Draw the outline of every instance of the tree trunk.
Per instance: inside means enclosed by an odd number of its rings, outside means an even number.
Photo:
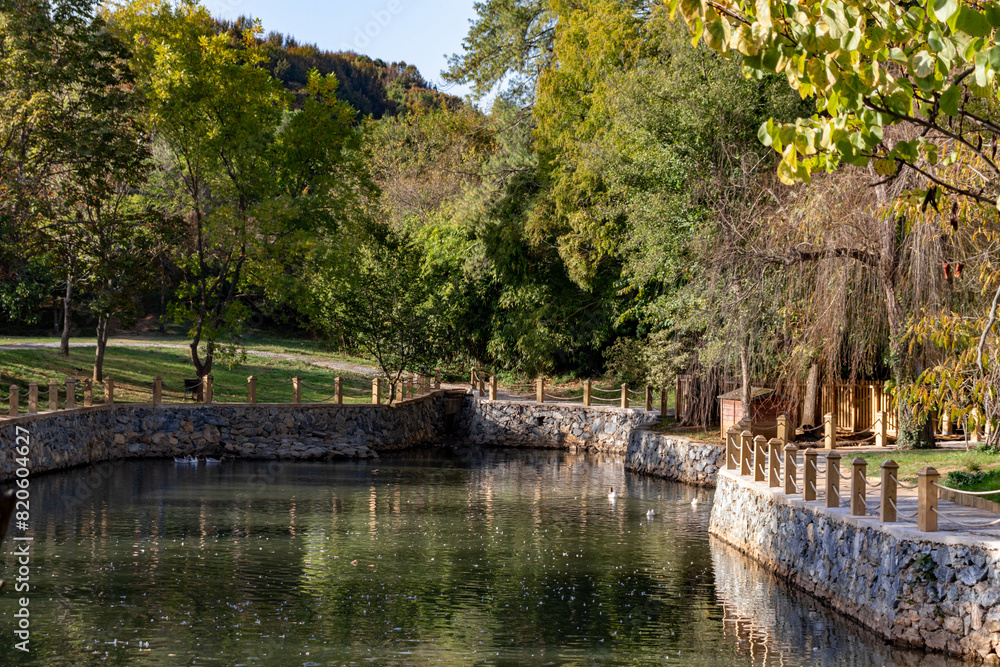
[[[63,323],[60,347],[60,353],[64,356],[69,356],[69,344],[71,321],[72,295],[72,277],[68,275],[66,281],[66,287],[63,302]]]
[[[811,427],[817,425],[819,421],[819,410],[818,410],[820,387],[819,377],[820,377],[818,359],[811,362],[807,379],[805,395],[803,401],[802,425]]]
[[[92,380],[96,383],[103,382],[103,366],[108,334],[108,329],[110,316],[106,314],[102,314],[98,317],[97,334],[97,340]]]
[[[745,346],[741,351],[740,355],[741,373],[742,379],[741,400],[743,411],[743,418],[752,420],[752,392],[749,363],[749,353]]]
[[[907,361],[908,352],[903,341],[904,331],[904,311],[891,285],[885,284],[886,300],[890,338],[890,365],[897,389],[898,416],[897,421],[897,448],[902,449],[927,449],[935,447],[934,426],[929,414],[921,414],[900,397],[900,392],[911,384],[915,375],[912,364]]]

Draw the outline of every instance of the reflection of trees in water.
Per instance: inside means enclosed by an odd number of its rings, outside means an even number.
[[[769,646],[778,655],[804,655],[811,664],[817,626],[826,633],[821,644],[894,660],[896,655],[838,628],[824,616],[806,623],[816,609],[779,591],[744,558],[732,554],[726,562],[706,539],[711,492],[627,474],[613,458],[547,451],[442,448],[355,464],[239,462],[208,468],[149,462],[107,464],[34,480],[36,555],[42,572],[36,597],[50,599],[35,618],[36,627],[59,629],[38,634],[38,650],[58,657],[52,665],[83,665],[99,648],[103,663],[145,667],[133,652],[113,650],[105,663],[102,639],[143,638],[182,657],[212,653],[232,658],[267,653],[276,665],[296,663],[304,646],[325,646],[322,662],[349,662],[369,649],[376,662],[466,664],[491,651],[510,663],[557,662],[629,661],[682,652],[683,664],[756,664],[760,653],[723,640],[723,632],[735,633],[734,614],[754,619],[755,647]],[[606,498],[611,484],[622,494],[613,506]],[[801,624],[797,634],[781,628],[788,622]],[[0,665],[22,664],[0,654]],[[697,494],[705,502],[694,508],[689,503]],[[648,508],[656,508],[653,522],[644,517]],[[8,602],[0,597],[0,619]]]
[[[723,611],[723,630],[731,645],[737,645],[741,653],[750,656],[755,665],[843,665],[881,667],[888,664],[903,667],[958,667],[966,663],[944,656],[897,648],[887,644],[862,626],[848,622],[810,596],[780,581],[767,569],[715,537],[710,542],[717,600]]]

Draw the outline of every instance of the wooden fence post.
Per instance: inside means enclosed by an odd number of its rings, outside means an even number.
[[[153,382],[152,401],[155,406],[162,403],[162,376],[155,376]]]
[[[891,460],[886,460],[881,465],[882,474],[880,508],[880,521],[886,523],[896,522],[897,518],[896,505],[897,493],[897,480],[898,464]]]
[[[645,404],[644,409],[647,411],[652,411],[652,406],[653,398],[652,400],[653,390],[652,386],[647,384],[645,390]]]
[[[726,445],[726,470],[739,470],[739,430],[734,423],[727,432]]]
[[[477,376],[476,369],[474,366],[471,371],[470,384],[472,389],[475,390],[477,387]]]
[[[777,419],[777,430],[776,437],[786,443],[793,443],[795,440],[795,430],[791,426],[790,420],[787,414],[780,414]]]
[[[292,378],[293,394],[293,404],[301,404],[302,400],[302,387],[301,378],[297,376]]]
[[[202,390],[203,396],[203,402],[206,404],[211,404],[214,400],[214,389],[213,376],[210,374],[202,377],[203,386]]]
[[[115,387],[113,378],[109,376],[105,381],[105,405],[110,405],[114,404],[114,389]]]
[[[28,414],[36,414],[38,411],[38,386],[37,382],[29,382],[28,405]]]
[[[867,485],[866,476],[867,461],[861,457],[856,457],[852,462],[850,514],[857,516],[863,516],[867,514],[866,499],[866,489]]]
[[[248,380],[248,403],[253,405],[257,403],[257,380],[255,376],[249,376],[247,382]]]
[[[544,403],[544,378],[540,377],[536,379],[536,402],[540,404]]]
[[[497,400],[497,380],[495,376],[490,376],[489,395],[489,399],[491,402]]]
[[[840,473],[839,475],[841,454],[835,450],[829,452],[827,456],[825,501],[826,507],[831,508],[839,507],[840,503]]]
[[[748,476],[752,474],[751,467],[751,463],[753,455],[753,435],[748,431],[743,431],[740,435],[740,472],[741,476]]]
[[[939,478],[939,474],[934,467],[925,467],[917,472],[918,480],[918,504],[917,527],[920,532],[936,532],[938,528],[938,516],[937,512],[938,496],[938,490],[935,485]]]
[[[93,404],[93,383],[91,379],[86,379],[84,382],[84,407],[91,407]]]
[[[583,406],[590,406],[591,404],[592,381],[589,379],[584,380],[583,395]]]
[[[887,413],[880,411],[875,414],[875,422],[872,427],[875,435],[875,445],[878,447],[885,447],[887,443]]]
[[[10,385],[9,405],[8,416],[15,417],[19,415],[19,387],[16,385]]]
[[[784,493],[790,495],[795,494],[797,490],[797,473],[796,454],[798,449],[793,443],[789,443],[784,446]]]
[[[627,383],[623,383],[621,387],[621,408],[626,410],[629,406],[629,400],[628,387]]]
[[[54,411],[58,410],[59,387],[58,383],[54,381],[49,381],[49,390],[48,411]]]
[[[75,386],[76,382],[74,378],[69,378],[65,379],[66,395],[65,409],[74,409],[76,406]]]
[[[817,488],[816,484],[817,476],[817,466],[816,468],[817,452],[815,449],[810,447],[805,450],[804,455],[804,473],[802,494],[805,501],[814,501],[817,496]]]
[[[776,438],[772,438],[768,443],[769,450],[768,459],[768,466],[769,470],[768,481],[768,486],[772,488],[781,487],[781,476],[780,474],[782,442]]]
[[[434,389],[439,391],[441,384],[441,371],[440,367],[435,369]]]
[[[659,409],[661,418],[665,418],[667,410],[667,387],[665,386],[661,386],[660,403],[660,407]]]
[[[754,446],[754,482],[761,482],[766,481],[766,466],[765,462],[766,454],[766,439],[759,435],[753,438]]]
[[[343,389],[342,378],[336,376],[335,381],[335,402],[338,406],[343,404]]]
[[[405,399],[405,388],[404,383],[401,377],[397,379],[395,390],[395,399],[397,402]]]
[[[375,377],[372,381],[372,404],[378,405],[381,404],[381,393],[382,387],[381,382],[381,378]]]
[[[825,449],[830,450],[836,449],[837,445],[837,424],[835,415],[831,413],[824,414],[824,445]]]

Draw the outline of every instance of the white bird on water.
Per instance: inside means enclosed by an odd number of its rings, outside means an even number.
[[[617,495],[613,487],[610,487],[609,494],[608,492],[608,497],[609,501],[614,502],[617,500]]]
[[[655,513],[653,509],[649,509],[646,514],[647,519],[651,519],[654,517]]]
[[[691,501],[692,506],[695,506],[699,504],[700,502],[698,497],[696,497]]]

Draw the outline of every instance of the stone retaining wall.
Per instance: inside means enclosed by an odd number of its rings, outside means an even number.
[[[15,467],[13,447],[18,427],[29,431],[31,444],[30,468],[36,473],[107,460],[138,457],[165,457],[189,454],[217,456],[225,454],[254,459],[319,459],[375,457],[377,452],[402,449],[435,442],[442,432],[446,391],[392,405],[276,404],[272,405],[126,404],[73,409],[0,421],[0,481],[12,478]]]
[[[724,464],[724,446],[717,444],[701,443],[678,437],[657,433],[649,428],[636,428],[631,431],[625,458],[625,468],[630,471],[647,474],[696,485],[714,487],[719,468]]]
[[[576,449],[624,455],[628,447],[629,434],[634,428],[658,419],[658,413],[653,411],[576,405],[544,404],[507,401],[479,401],[469,395],[463,408],[460,430],[470,444],[506,446]]]
[[[936,535],[933,540],[916,531],[847,515],[845,509],[830,509],[808,504],[722,470],[718,476],[710,532],[762,563],[767,568],[893,642],[1000,665],[1000,635],[1000,541]]]

